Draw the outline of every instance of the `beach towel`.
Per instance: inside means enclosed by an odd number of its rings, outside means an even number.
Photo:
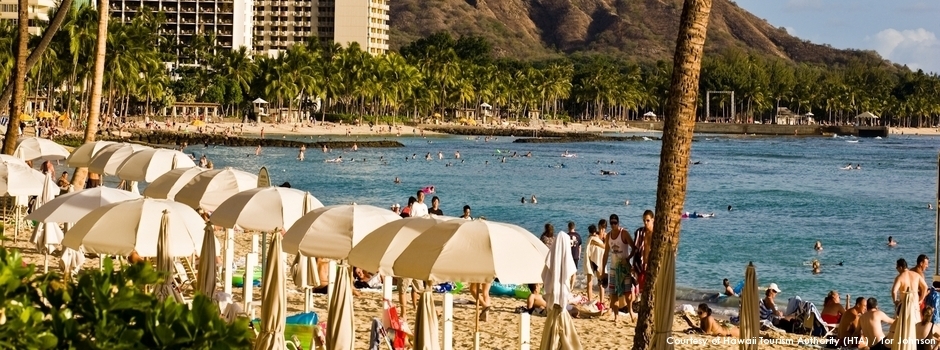
[[[372,320],[370,333],[369,350],[379,350],[381,345],[384,334],[385,333],[381,321],[377,318],[373,318]]]
[[[586,275],[595,275],[595,270],[600,269],[603,265],[603,256],[605,248],[605,245],[598,235],[594,235],[590,237],[586,250],[584,262],[584,270]],[[597,274],[604,274],[604,271],[597,271]]]

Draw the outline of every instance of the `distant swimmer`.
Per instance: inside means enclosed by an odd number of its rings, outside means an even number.
[[[455,159],[460,159],[461,157],[460,153],[459,151],[455,151],[454,155]]]
[[[395,185],[396,184],[400,184],[401,182],[400,178],[396,176],[394,180]]]
[[[894,247],[898,244],[896,240],[894,240],[893,236],[889,236],[887,246],[890,247]]]
[[[357,143],[354,143],[352,147],[353,152],[354,151],[357,151],[358,149]]]
[[[837,264],[835,265],[839,266],[844,266],[844,260],[842,260]]]
[[[522,196],[524,197],[521,197],[521,203],[525,204],[526,202],[526,197]]]
[[[698,165],[701,164],[701,161],[696,161],[692,164],[694,165]]]
[[[530,151],[526,153],[525,157],[531,158],[532,156],[532,152]]]
[[[338,157],[333,159],[329,159],[325,160],[325,162],[330,163],[339,163],[343,162],[342,156],[340,156]]]
[[[305,148],[303,147],[300,148],[298,155],[298,160],[300,161],[304,161],[305,157]]]
[[[434,194],[435,192],[435,187],[433,186],[427,186],[423,188],[420,191],[426,194]]]
[[[329,150],[327,146],[325,145],[322,146],[322,151],[323,153],[327,153]]]
[[[934,209],[932,205],[933,204],[928,204],[927,209],[929,210]]]
[[[732,211],[733,209],[733,208],[730,204],[727,208],[728,211]]]
[[[441,160],[443,159],[443,155],[442,151],[439,151],[438,155],[438,159]]]
[[[861,170],[861,168],[860,164],[857,164],[855,168],[855,170]]]
[[[429,151],[426,155],[425,159],[429,161],[433,158],[431,158],[431,154]]]
[[[537,199],[535,195],[533,195],[535,194],[531,195],[531,203],[533,204],[537,204]]]
[[[619,175],[619,173],[614,171],[605,170],[601,170],[601,175]]]
[[[821,242],[817,240],[815,243],[814,249],[817,251],[822,251],[823,249]]]
[[[630,204],[630,200],[625,200],[624,204],[627,206],[631,205]]]
[[[821,268],[820,263],[818,260],[814,259],[812,262],[812,273],[815,274],[820,274],[821,272]]]
[[[257,146],[255,153],[256,156],[259,156],[261,152],[262,147],[259,143],[259,146]]]

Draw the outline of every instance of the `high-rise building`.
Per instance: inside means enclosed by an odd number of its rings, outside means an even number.
[[[28,16],[29,20],[29,29],[30,34],[37,35],[41,34],[41,30],[39,22],[48,22],[50,19],[49,11],[57,7],[55,0],[29,0]],[[5,21],[9,20],[15,23],[18,19],[18,0],[0,0],[0,21]]]
[[[112,17],[124,22],[130,22],[138,12],[145,6],[154,12],[163,11],[166,19],[161,29],[161,35],[168,38],[177,40],[182,44],[190,43],[193,37],[198,34],[215,36],[215,43],[210,43],[216,47],[228,49],[242,47],[252,48],[252,0],[112,0],[110,4]]]
[[[273,56],[280,52],[285,50],[292,45],[304,43],[307,39],[315,35],[315,23],[313,8],[317,0],[259,0],[254,3],[254,35],[253,48],[257,52]]]
[[[335,42],[347,47],[352,42],[358,42],[362,49],[374,55],[384,54],[388,51],[389,29],[388,23],[389,17],[389,9],[388,0],[322,0],[318,2],[316,17],[317,21],[317,35],[323,42]]]

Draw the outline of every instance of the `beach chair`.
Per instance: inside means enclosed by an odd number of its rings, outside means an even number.
[[[410,344],[413,340],[414,335],[410,331],[406,323],[402,321],[395,306],[388,299],[384,299],[385,306],[382,317],[383,330],[386,334],[386,339],[390,340],[389,350],[404,350],[411,347]]]
[[[811,335],[825,338],[834,337],[836,336],[836,330],[839,325],[828,323],[823,320],[819,311],[812,302],[807,302],[806,313],[803,324],[804,330]]]
[[[180,260],[174,261],[176,284],[178,289],[182,290],[182,288],[187,287],[192,288],[192,284],[196,278],[190,278],[187,272],[184,264]]]

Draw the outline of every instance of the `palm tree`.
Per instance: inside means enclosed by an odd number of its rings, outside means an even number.
[[[98,127],[98,122],[101,110],[102,89],[104,80],[104,72],[107,47],[108,25],[108,20],[110,16],[104,14],[99,16],[97,36],[96,40],[97,44],[96,50],[90,107],[84,135],[84,143],[94,142]],[[88,169],[83,167],[77,168],[73,174],[72,185],[78,189],[83,189]],[[98,9],[109,9],[109,0],[99,0]]]
[[[667,254],[674,254],[678,245],[681,220],[681,212],[686,194],[689,160],[694,126],[695,122],[701,63],[712,0],[685,0],[682,13],[674,61],[674,68],[667,109],[665,116],[657,190],[657,195],[653,237],[646,269],[646,278],[640,301],[639,314],[633,346],[633,350],[644,350],[651,347],[668,348],[669,344],[652,344],[653,322],[653,311],[656,304],[656,281],[660,273],[660,267]],[[671,318],[665,322],[672,325]]]
[[[3,153],[12,155],[15,149],[16,143],[19,133],[20,116],[24,109],[26,84],[28,49],[27,44],[29,39],[28,26],[28,9],[29,5],[27,0],[18,0],[18,23],[16,53],[16,60],[14,77],[13,102],[10,111],[10,117],[3,147]]]

